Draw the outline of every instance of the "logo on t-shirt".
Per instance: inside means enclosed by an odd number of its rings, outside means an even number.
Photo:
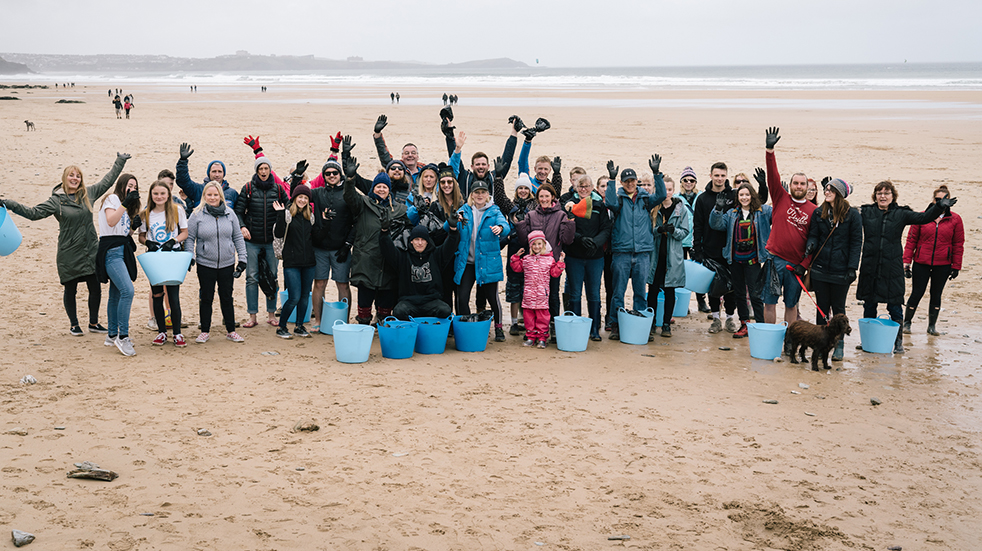
[[[418,266],[415,265],[411,266],[411,281],[414,283],[424,283],[432,281],[432,275],[429,261],[423,264]]]

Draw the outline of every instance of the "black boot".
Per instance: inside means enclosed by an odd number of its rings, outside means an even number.
[[[934,336],[939,336],[942,334],[937,331],[935,326],[940,312],[933,311],[929,313],[929,324],[927,330],[927,334]]]
[[[898,332],[895,342],[894,350],[894,354],[904,354],[903,341],[903,332]]]
[[[904,321],[902,329],[902,333],[907,334],[911,334],[911,323],[916,311],[915,308],[907,307],[905,313]]]
[[[580,316],[582,315],[582,300],[569,300],[568,303],[568,310],[573,312],[575,315]],[[565,300],[566,295],[564,295]],[[565,314],[566,309],[564,309]]]
[[[697,297],[698,311],[702,313],[710,313],[711,311],[708,305],[707,301],[706,294],[697,294],[696,297]]]
[[[601,318],[601,301],[588,301],[588,310],[589,316],[592,320],[592,324],[590,334],[590,339],[594,341],[601,341],[602,339],[599,333],[602,321]]]
[[[571,310],[571,304],[570,295],[564,292],[561,296],[562,304],[562,310],[560,311],[560,315],[566,312]],[[580,315],[579,312],[573,312],[577,314],[575,315]]]

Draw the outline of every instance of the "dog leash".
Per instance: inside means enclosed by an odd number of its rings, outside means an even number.
[[[825,318],[827,323],[830,320],[829,316],[824,313],[810,293],[806,288],[803,282],[798,274],[794,273],[794,269],[791,265],[787,265],[786,268],[793,273],[800,285],[802,290],[807,294],[812,301],[819,313]]]

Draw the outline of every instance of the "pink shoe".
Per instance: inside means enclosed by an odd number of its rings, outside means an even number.
[[[237,332],[233,331],[229,333],[228,333],[226,339],[236,343],[242,343],[244,342],[244,338],[240,336]]]

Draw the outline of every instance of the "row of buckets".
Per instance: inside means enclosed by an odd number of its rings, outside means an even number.
[[[862,348],[865,352],[887,354],[892,353],[897,335],[900,329],[900,324],[882,316],[878,318],[862,318],[858,321]],[[781,356],[783,349],[787,323],[778,324],[756,323],[748,324],[749,347],[751,356],[759,359],[772,360]]]
[[[450,330],[453,329],[456,349],[463,352],[483,352],[486,348],[492,320],[478,321],[461,321],[460,316],[444,318],[426,317],[414,318],[410,317],[410,321],[402,321],[390,316],[379,323],[377,328],[381,350],[383,357],[391,359],[406,359],[412,357],[414,353],[427,354],[442,354],[445,350]],[[334,336],[334,343],[337,361],[344,363],[362,363],[368,360],[376,328],[369,325],[351,324],[339,319],[329,324]],[[324,324],[328,322],[325,316]]]

